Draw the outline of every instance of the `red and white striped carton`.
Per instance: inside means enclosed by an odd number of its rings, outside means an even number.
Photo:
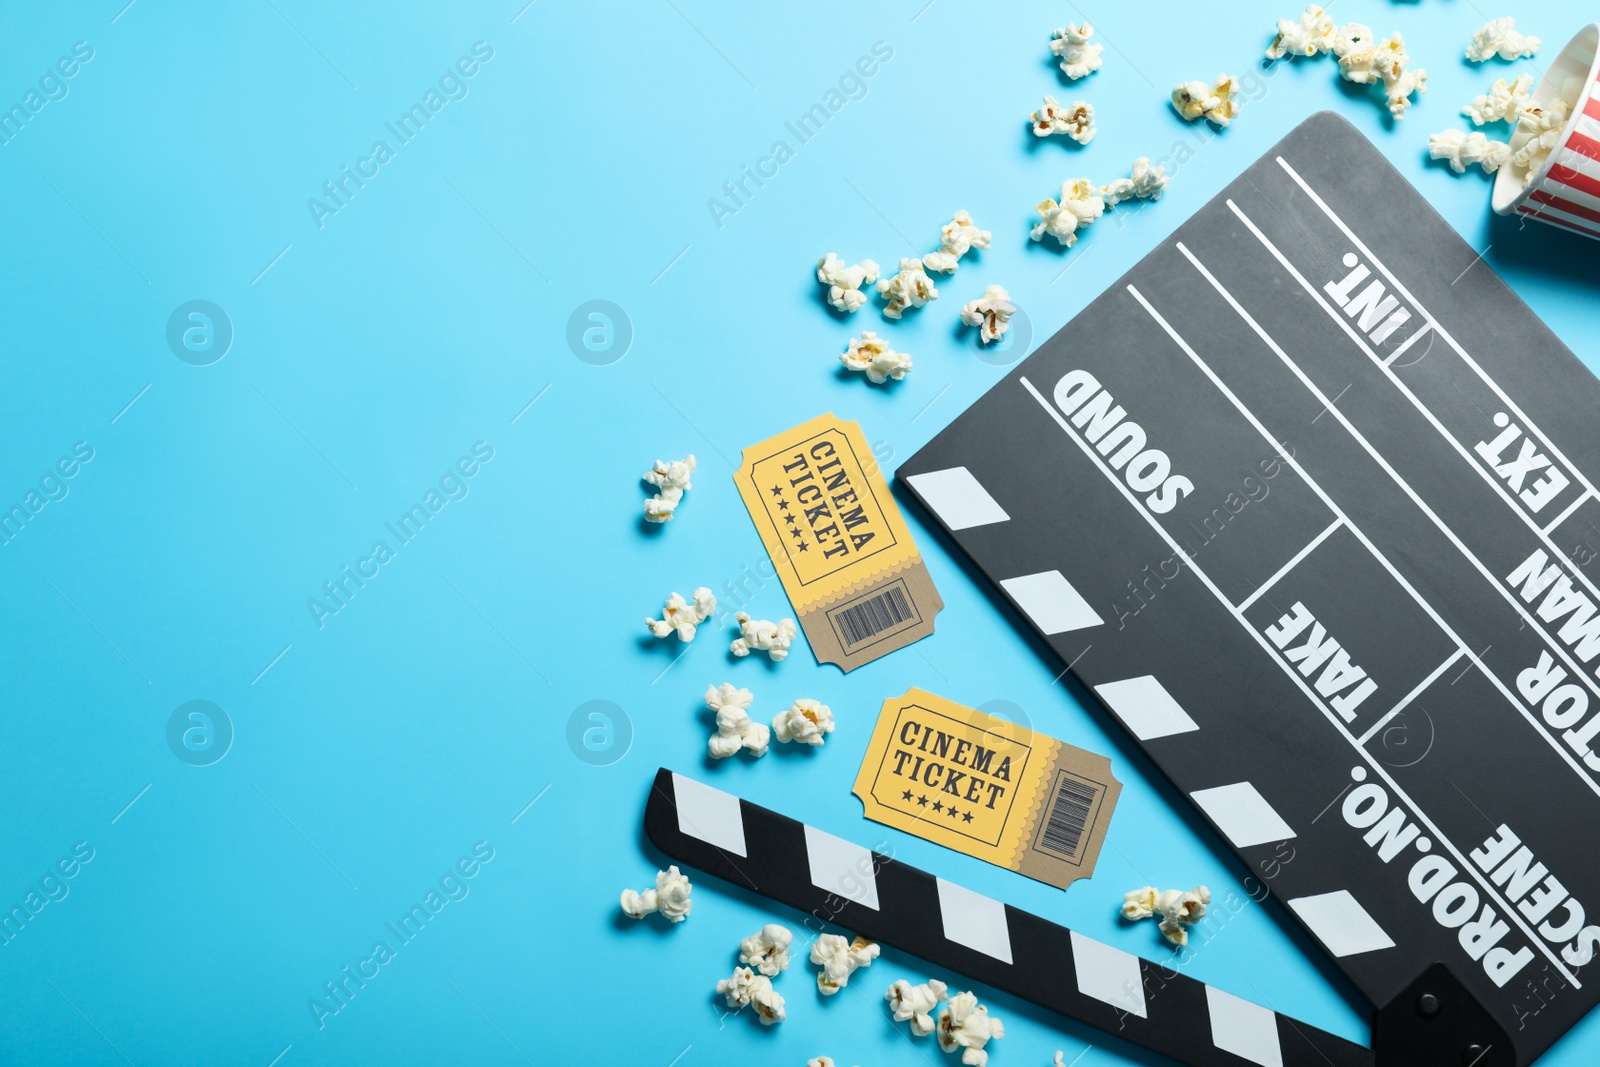
[[[1492,192],[1492,210],[1503,215],[1517,214],[1600,239],[1600,101],[1595,92],[1600,73],[1600,22],[1584,27],[1556,56],[1533,93],[1541,103],[1558,98],[1574,80],[1580,80],[1582,86],[1557,146],[1530,178],[1526,168],[1508,165],[1497,173]],[[1519,130],[1510,141],[1514,151],[1528,139],[1528,133]]]

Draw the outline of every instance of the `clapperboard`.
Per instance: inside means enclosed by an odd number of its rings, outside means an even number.
[[[645,819],[652,838],[669,855],[1198,1067],[1214,1065],[1510,1065],[1531,1063],[1595,1004],[1600,972],[1587,966],[1600,946],[1600,493],[1600,384],[1360,134],[1337,116],[1322,113],[1301,125],[899,469],[900,484],[1210,823],[1253,874],[1271,866],[1270,890],[1374,1008],[1370,1051],[664,770],[658,776]]]

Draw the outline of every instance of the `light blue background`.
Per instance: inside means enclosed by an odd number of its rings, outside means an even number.
[[[1354,121],[1592,367],[1594,248],[1564,234],[1490,222],[1487,181],[1426,163],[1425,138],[1508,65],[1472,68],[1459,57],[1473,27],[1510,12],[1554,49],[1595,12],[1582,4],[1340,1],[1335,15],[1403,31],[1432,88],[1401,125],[1321,59],[1280,66],[1222,135],[1180,123],[1164,100],[1176,80],[1252,71],[1286,2],[1198,6],[950,0],[778,5],[654,0],[629,5],[513,0],[453,4],[102,1],[5,7],[0,97],[9,107],[80,39],[95,55],[1,152],[5,346],[0,394],[0,504],[19,503],[57,458],[87,440],[95,456],[0,554],[7,767],[0,793],[0,906],[12,907],[80,840],[96,855],[0,954],[0,1061],[31,1064],[629,1063],[793,1063],[827,1052],[845,1066],[955,1062],[886,1021],[878,996],[891,979],[929,974],[894,950],[831,1001],[818,997],[805,964],[781,977],[791,1018],[773,1031],[720,1012],[711,995],[741,936],[788,913],[699,878],[692,920],[672,929],[615,919],[617,892],[648,885],[659,861],[638,830],[650,776],[666,764],[865,844],[888,840],[901,858],[1134,952],[1165,958],[1154,928],[1115,921],[1125,888],[1203,883],[1241,901],[1243,873],[1137,754],[1066,688],[924,528],[919,541],[947,606],[934,637],[845,677],[801,648],[782,665],[730,660],[714,626],[682,656],[640,626],[670,592],[705,584],[764,618],[791,614],[775,581],[725,595],[763,556],[729,476],[742,447],[827,410],[859,420],[890,471],[1002,375],[956,327],[958,305],[999,281],[1046,338],[1297,122],[1326,107]],[[880,701],[916,684],[970,705],[1010,700],[1043,731],[1112,757],[1125,788],[1096,878],[1065,893],[864,821],[849,788]],[[1359,1041],[1363,1012],[1272,905],[1209,922],[1186,972]],[[823,251],[884,263],[935,247],[939,226],[961,207],[996,234],[919,314],[887,324],[875,303],[847,322],[829,315],[810,272]],[[727,679],[752,688],[764,718],[804,695],[831,704],[841,724],[824,750],[704,767],[703,688]],[[1182,144],[1192,151],[1161,203],[1118,211],[1066,255],[1027,241],[1033,204],[1079,174],[1102,182]],[[480,840],[495,858],[321,1030],[307,1004]],[[495,458],[322,629],[305,602],[356,560],[478,440]],[[494,59],[320,229],[305,204],[375,140],[480,39]],[[1044,1065],[1057,1047],[1086,1067],[1149,1060],[1013,999],[979,990],[1007,1026],[995,1063]],[[196,297],[225,307],[236,334],[226,358],[206,368],[180,362],[163,339],[172,309]],[[604,368],[579,361],[564,340],[569,313],[596,297],[624,307],[635,335],[625,359]],[[220,763],[193,768],[167,748],[167,717],[191,698],[226,708],[237,735]],[[566,745],[567,717],[592,698],[616,702],[632,721],[632,750],[609,767],[586,765]],[[693,491],[669,529],[641,531],[642,469],[692,450],[701,460]],[[910,379],[886,390],[837,373],[837,352],[860,329],[876,329],[917,361]],[[784,129],[880,40],[894,55],[809,144]],[[1088,148],[1033,140],[1024,121],[1044,93],[1095,103],[1101,132]],[[1067,86],[1046,50],[1051,27],[1088,17],[1108,47],[1101,73]],[[782,139],[796,155],[719,228],[706,202]],[[1580,1025],[1548,1062],[1593,1063],[1600,1029]]]

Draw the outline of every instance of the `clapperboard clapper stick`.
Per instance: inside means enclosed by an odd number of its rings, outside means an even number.
[[[1218,833],[1373,1007],[1377,1063],[1529,1065],[1595,1006],[1600,980],[1588,968],[1600,944],[1600,445],[1600,383],[1359,132],[1327,112],[1304,122],[904,463],[895,474],[933,527],[984,575],[1017,624],[1030,628]],[[1512,223],[1491,238],[1592,274],[1595,245]]]
[[[935,967],[966,976],[1195,1067],[1374,1067],[1372,1051],[1188,977],[1173,968],[1144,960],[692,779],[662,768],[658,771],[645,811],[645,829],[651,841],[669,857],[849,931],[920,957]],[[1409,1067],[1425,1060],[1393,1060]]]

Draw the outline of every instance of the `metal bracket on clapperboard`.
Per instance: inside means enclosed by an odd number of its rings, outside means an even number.
[[[735,885],[1131,1042],[1193,1067],[1500,1067],[1515,1063],[1505,1033],[1442,964],[1433,966],[1374,1016],[1371,1050],[1181,974],[1176,969],[1140,958],[663,767],[657,772],[645,810],[645,830],[655,846],[670,857]]]

